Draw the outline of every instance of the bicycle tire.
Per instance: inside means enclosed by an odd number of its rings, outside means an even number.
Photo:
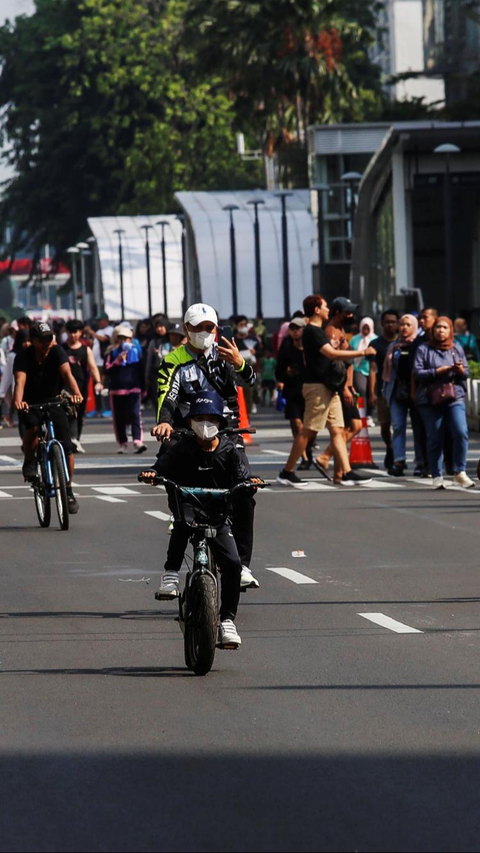
[[[51,504],[49,495],[47,493],[47,483],[45,467],[43,458],[37,456],[35,461],[36,463],[36,479],[33,486],[35,506],[39,523],[42,528],[46,528],[50,526],[51,518]]]
[[[218,626],[218,597],[217,584],[212,574],[199,574],[193,577],[188,594],[190,609],[190,614],[185,624],[184,644],[185,660],[186,666],[197,675],[205,675],[212,669],[216,649]]]
[[[62,454],[59,445],[53,444],[50,458],[55,491],[55,500],[60,526],[62,530],[69,530],[69,525],[67,483]]]

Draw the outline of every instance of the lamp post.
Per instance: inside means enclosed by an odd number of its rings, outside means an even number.
[[[182,225],[181,243],[182,249],[182,262],[183,284],[183,295],[182,308],[184,314],[186,309],[187,289],[187,278],[186,255],[186,237],[185,214],[177,214],[176,217]],[[185,308],[183,309],[184,304]]]
[[[233,313],[236,317],[238,313],[237,274],[236,259],[235,226],[234,228],[233,211],[239,209],[238,205],[233,204],[224,206],[223,210],[229,212],[230,218],[230,237],[231,259],[231,275],[232,303]]]
[[[141,226],[141,230],[145,231],[145,249],[146,259],[147,281],[148,305],[148,310],[149,318],[153,317],[152,316],[152,309],[151,286],[150,252],[149,241],[149,231],[154,226],[147,224]]]
[[[290,299],[289,276],[288,240],[288,234],[286,210],[286,199],[294,193],[287,191],[281,191],[274,194],[281,199],[282,213],[282,247],[283,269],[284,310],[284,317],[290,317]]]
[[[162,220],[155,223],[161,226],[162,230],[161,244],[162,260],[163,285],[164,307],[164,315],[168,318],[167,288],[166,260],[165,228],[170,223],[166,220]]]
[[[353,171],[342,174],[341,181],[347,185],[350,193],[349,206],[351,235],[350,240],[351,244],[353,245],[355,215],[356,211],[355,202],[355,185],[360,183],[362,179],[362,174],[358,172]]]
[[[68,247],[67,252],[71,257],[72,282],[73,288],[73,302],[74,318],[77,319],[78,309],[78,290],[77,275],[76,256],[80,253],[80,249],[76,247]]]
[[[262,305],[262,290],[261,267],[260,244],[260,232],[258,214],[258,207],[266,202],[261,199],[253,199],[247,203],[253,205],[255,210],[254,231],[255,257],[256,292],[256,309],[257,317],[261,317],[263,312]]]
[[[317,192],[317,219],[318,241],[319,271],[319,290],[325,292],[326,278],[325,238],[324,226],[323,203],[323,193],[329,192],[330,188],[328,184],[316,184],[311,188]]]
[[[98,286],[96,271],[95,256],[95,251],[94,247],[96,243],[96,239],[93,235],[85,240],[90,246],[92,258],[91,269],[93,287],[90,291],[90,293],[93,297],[93,314],[96,315],[99,311]]]
[[[451,180],[450,165],[450,155],[460,153],[461,149],[457,145],[450,143],[445,143],[438,146],[433,150],[435,154],[444,155],[445,159],[444,192],[444,218],[445,240],[445,267],[446,297],[449,313],[453,319],[455,315],[455,295],[453,283],[453,267],[452,214]]]
[[[118,237],[118,254],[119,266],[120,288],[121,316],[121,320],[123,320],[125,311],[124,306],[124,290],[123,267],[123,256],[122,237],[121,235],[125,233],[124,229],[115,229],[113,233],[116,233]]]
[[[76,248],[80,250],[80,259],[81,281],[81,290],[82,312],[82,319],[84,319],[85,298],[86,292],[86,280],[85,257],[85,252],[89,250],[89,244],[85,242],[80,242],[76,244]]]

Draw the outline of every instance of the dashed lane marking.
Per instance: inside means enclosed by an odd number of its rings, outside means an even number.
[[[118,502],[126,503],[126,501],[109,495],[96,495],[95,498],[102,501],[106,502],[115,503],[120,503]]]
[[[267,567],[267,571],[273,572],[279,575],[288,579],[297,584],[317,584],[317,581],[303,574],[291,569],[284,567]]]
[[[163,521],[170,521],[172,515],[158,510],[156,511],[145,511],[144,510],[145,514]]]
[[[424,632],[393,619],[381,613],[359,613],[358,615],[372,622],[388,629],[396,633],[424,633]]]
[[[0,498],[12,498],[12,495],[4,491],[1,491],[0,489]]]
[[[131,495],[138,495],[142,493],[133,489],[122,486],[111,486],[101,487],[95,486],[92,491],[97,491],[102,493],[106,495],[111,495],[115,496],[122,495],[130,496]]]

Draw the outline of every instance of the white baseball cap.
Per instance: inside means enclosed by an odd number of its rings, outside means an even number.
[[[116,327],[115,328],[115,332],[117,336],[120,336],[128,338],[132,338],[133,334],[132,329],[127,326],[129,325],[122,324]]]
[[[196,326],[203,322],[208,321],[218,325],[218,318],[215,310],[209,305],[202,303],[197,303],[188,308],[184,316],[184,322],[185,324],[189,323],[194,326]]]

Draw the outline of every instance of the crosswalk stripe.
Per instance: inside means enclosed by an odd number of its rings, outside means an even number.
[[[171,515],[167,513],[158,510],[156,511],[145,511],[144,510],[145,514],[163,521],[170,521],[171,517]]]
[[[297,584],[317,584],[317,581],[303,574],[291,569],[284,567],[267,567],[267,571],[273,572],[292,581]]]
[[[12,496],[12,495],[4,491],[0,491],[0,498],[11,498]]]
[[[95,496],[97,500],[100,500],[105,502],[116,503],[121,502],[125,503],[127,501],[112,496],[106,495],[99,495]]]
[[[106,487],[93,487],[93,491],[97,491],[102,493],[106,495],[111,495],[115,496],[122,495],[138,495],[142,493],[133,489],[121,486],[108,486]]]

